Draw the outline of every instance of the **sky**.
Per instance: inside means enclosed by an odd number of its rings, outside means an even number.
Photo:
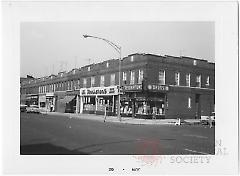
[[[102,22],[25,22],[21,23],[20,40],[20,76],[25,78],[27,74],[36,77],[46,76],[52,74],[56,74],[61,71],[69,71],[75,68],[79,68],[88,64],[96,63],[110,59],[117,59],[120,55],[109,45],[101,40],[90,38],[84,38],[83,35],[87,34],[107,39],[122,47],[122,58],[131,54],[138,53],[147,53],[159,55],[187,56],[207,60],[211,62],[215,62],[215,34],[213,22],[106,22]]]

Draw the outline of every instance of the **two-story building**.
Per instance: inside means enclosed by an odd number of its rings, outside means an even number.
[[[158,118],[200,118],[201,115],[209,115],[214,111],[215,101],[215,64],[205,60],[187,57],[160,56],[149,54],[133,54],[123,58],[120,62],[118,59],[108,60],[100,63],[88,65],[78,69],[74,69],[69,72],[61,72],[56,75],[51,75],[47,77],[36,79],[26,83],[21,84],[21,91],[33,99],[36,94],[39,106],[51,110],[62,112],[91,113],[103,114],[106,106],[110,115],[117,115],[118,96],[120,91],[121,102],[120,108],[121,116],[130,116],[138,118],[152,118],[153,113]],[[119,89],[119,82],[121,86],[121,92]],[[121,70],[119,76],[119,69]]]

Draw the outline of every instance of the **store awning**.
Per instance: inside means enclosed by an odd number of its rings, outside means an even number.
[[[65,96],[61,101],[65,103],[69,103],[71,101],[75,98],[75,95],[71,95],[73,96]]]

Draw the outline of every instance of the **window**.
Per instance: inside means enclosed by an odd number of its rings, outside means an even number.
[[[127,81],[127,73],[125,72],[123,72],[123,81]]]
[[[134,56],[131,56],[131,62],[135,61],[134,60]]]
[[[191,108],[191,101],[192,101],[191,97],[188,97],[188,108]]]
[[[89,65],[88,70],[89,72],[91,69]]]
[[[107,61],[106,65],[107,69],[109,67],[109,63]]]
[[[135,73],[136,72],[132,71],[130,73],[130,84],[134,84],[135,82]]]
[[[94,87],[95,83],[95,77],[91,77],[91,87]]]
[[[73,81],[69,82],[71,83],[70,86],[70,90],[73,90]]]
[[[210,78],[211,77],[207,76],[206,81],[206,86],[209,86],[210,84]]]
[[[143,70],[139,70],[138,80],[138,84],[141,84],[143,79]]]
[[[77,73],[76,72],[75,68],[73,71],[73,74]]]
[[[186,73],[186,86],[188,87],[192,86],[191,85],[190,81],[191,83],[190,79],[191,81],[191,76],[189,72],[187,75]]]
[[[160,70],[159,73],[159,84],[161,85],[165,85],[165,70]]]
[[[197,64],[197,60],[193,60],[193,65],[196,66]]]
[[[196,87],[201,87],[201,75],[197,75],[196,80]]]
[[[77,89],[81,88],[80,87],[80,79],[78,79],[77,84]]]
[[[110,80],[110,84],[111,86],[115,85],[115,74],[111,74]]]
[[[105,79],[104,75],[101,75],[100,80],[100,87],[104,87],[104,83]]]
[[[175,85],[179,86],[180,84],[180,74],[181,73],[177,72],[175,74]]]
[[[70,90],[70,81],[68,81],[67,84],[67,90]]]
[[[87,79],[85,78],[83,78],[83,88],[86,88],[87,86]]]

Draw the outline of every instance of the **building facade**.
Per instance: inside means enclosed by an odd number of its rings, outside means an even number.
[[[47,77],[35,79],[30,81],[21,83],[21,97],[30,97],[31,102],[38,103],[39,107],[45,108],[50,111],[81,113],[89,113],[104,114],[106,109],[108,115],[116,115],[118,111],[118,100],[120,92],[120,108],[121,116],[130,116],[136,118],[152,118],[153,114],[157,118],[199,118],[203,115],[207,116],[214,112],[215,104],[215,64],[205,60],[187,57],[161,56],[149,54],[133,54],[124,58],[120,61],[115,59],[85,66],[79,69],[74,69],[69,72],[61,72],[56,75],[51,75]],[[119,76],[121,86],[119,90]],[[119,75],[119,63],[121,71]]]

